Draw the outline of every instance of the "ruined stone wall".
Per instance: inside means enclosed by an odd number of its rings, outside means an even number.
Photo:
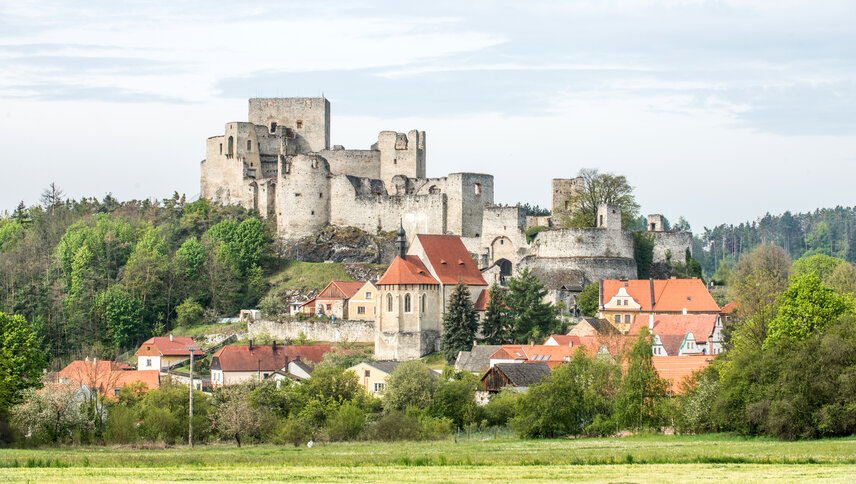
[[[596,228],[559,228],[544,230],[539,233],[531,245],[530,254],[540,257],[599,257],[634,258],[634,249],[632,232],[623,230],[611,230]]]
[[[540,226],[547,227],[551,227],[554,225],[554,221],[553,217],[548,215],[549,216],[526,216],[526,224],[525,229],[527,230],[533,227]],[[556,222],[561,222],[560,220]]]
[[[667,253],[671,253],[671,263],[686,263],[686,253],[687,249],[692,249],[692,233],[685,231],[663,231],[659,232],[649,232],[654,238],[653,263],[667,262]]]
[[[296,153],[315,152],[328,149],[330,145],[330,102],[323,98],[251,98],[249,102],[249,114],[248,119],[250,123],[264,126],[270,129],[272,123],[276,123],[277,132],[285,128],[292,128],[294,135],[294,149]]]
[[[278,341],[283,341],[287,339],[297,339],[302,332],[309,340],[331,342],[350,342],[371,343],[375,341],[374,323],[370,321],[339,320],[333,321],[286,321],[282,322],[267,320],[256,320],[248,323],[248,336],[252,338],[266,335]]]
[[[330,206],[331,224],[341,226],[353,226],[373,234],[383,231],[396,231],[401,223],[406,231],[409,241],[417,234],[443,234],[446,230],[446,198],[444,194],[426,195],[406,195],[398,196],[365,194],[360,196],[347,176],[339,175],[331,177],[331,188],[332,196]]]
[[[318,153],[327,160],[330,166],[331,173],[336,175],[343,174],[372,179],[381,179],[380,166],[380,152],[375,150],[356,150],[335,149],[331,150],[324,150]]]
[[[201,196],[220,204],[227,205],[241,205],[247,208],[252,208],[252,198],[247,194],[244,179],[246,173],[244,160],[226,154],[227,140],[225,136],[208,138],[206,146],[206,159],[200,163],[201,174],[200,181]]]
[[[552,195],[552,212],[550,215],[554,217],[557,223],[561,223],[561,216],[572,213],[572,208],[567,201],[573,195],[580,192],[582,189],[583,181],[581,177],[568,179],[553,179],[551,183]]]
[[[282,163],[277,183],[276,209],[277,215],[277,230],[280,236],[289,239],[297,238],[313,234],[330,222],[330,198],[329,165],[321,156],[300,154],[288,157]]]

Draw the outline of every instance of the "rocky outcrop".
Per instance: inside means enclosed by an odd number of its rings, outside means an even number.
[[[379,235],[373,235],[354,227],[337,227],[328,225],[313,235],[305,237],[291,244],[287,251],[293,258],[307,262],[330,262],[389,264],[395,256],[394,234],[383,233]]]

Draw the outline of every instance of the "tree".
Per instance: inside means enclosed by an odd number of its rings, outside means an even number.
[[[49,214],[53,215],[55,207],[63,202],[65,194],[62,189],[57,186],[54,182],[51,182],[49,186],[41,193],[40,201],[43,207],[47,209]]]
[[[11,406],[20,402],[24,391],[41,385],[40,379],[43,369],[47,367],[47,356],[40,350],[38,338],[32,328],[22,316],[18,315],[8,316],[0,311],[0,419]]]
[[[744,337],[751,337],[759,347],[767,337],[767,316],[773,315],[769,309],[778,297],[787,289],[791,264],[789,258],[782,248],[771,244],[764,244],[756,248],[750,253],[743,256],[736,265],[732,274],[732,283],[731,287],[732,297],[737,306],[737,313],[741,320],[754,319],[753,332],[744,334]]]
[[[59,383],[47,382],[42,389],[30,388],[23,393],[23,402],[12,409],[12,422],[24,436],[29,434],[33,439],[50,442],[69,441],[74,431],[85,434],[93,429],[93,422],[86,414],[77,398],[79,387],[73,383]]]
[[[634,257],[637,264],[637,273],[639,279],[648,279],[650,277],[650,270],[653,260],[654,238],[652,234],[646,231],[633,231],[634,245]]]
[[[258,307],[264,317],[276,317],[285,313],[286,307],[281,298],[275,294],[270,294],[260,300]]]
[[[621,206],[622,226],[626,228],[635,220],[640,208],[633,194],[633,188],[624,176],[618,176],[611,173],[601,173],[595,169],[581,169],[578,176],[582,178],[582,189],[570,197],[568,201],[571,208],[570,216],[564,216],[563,224],[572,227],[594,227],[598,224],[596,219],[598,207],[602,204],[613,204]]]
[[[388,412],[392,410],[404,410],[411,408],[425,409],[432,403],[435,394],[439,387],[439,380],[424,363],[418,360],[402,362],[398,365],[393,372],[387,379],[383,400],[383,408]]]
[[[184,326],[190,326],[200,324],[203,319],[204,309],[194,298],[188,298],[176,307],[176,319],[179,325]]]
[[[478,318],[471,300],[469,290],[463,282],[459,281],[452,293],[449,300],[448,306],[443,318],[443,352],[447,361],[454,361],[460,351],[466,351],[471,349],[478,329]]]
[[[481,328],[482,340],[485,344],[496,345],[506,344],[512,341],[512,327],[509,320],[508,311],[505,301],[505,296],[502,290],[496,282],[490,287],[489,294],[489,298],[483,319],[481,323]]]
[[[577,305],[583,315],[590,317],[594,317],[599,309],[600,289],[599,283],[593,283],[585,286],[577,299]]]
[[[218,389],[215,395],[214,402],[215,411],[212,416],[213,426],[224,436],[234,438],[238,447],[241,447],[242,440],[259,434],[263,421],[263,416],[259,410],[251,405],[249,396],[251,389],[249,385],[232,385]]]
[[[688,221],[681,215],[678,220],[671,228],[672,230],[679,231],[691,231],[691,227]]]
[[[520,396],[517,403],[517,414],[511,421],[511,426],[523,437],[557,437],[569,435],[581,435],[598,417],[609,418],[612,413],[612,403],[620,381],[620,368],[609,360],[589,356],[584,349],[580,349],[572,356],[571,361],[558,367],[545,379],[539,384],[530,387],[527,393]]]
[[[22,226],[27,227],[32,224],[32,220],[29,213],[22,200],[12,214],[11,218],[16,222]]]
[[[99,293],[95,299],[95,311],[106,328],[108,337],[113,348],[117,350],[129,348],[151,334],[151,329],[144,326],[141,320],[142,308],[141,303],[119,286],[114,285],[106,291]]]
[[[803,257],[793,262],[792,272],[795,276],[810,273],[815,273],[822,283],[827,284],[832,274],[838,266],[848,263],[844,260],[824,254],[816,254],[811,256]]]
[[[479,386],[479,378],[469,372],[456,372],[452,371],[445,372],[443,380],[429,408],[429,414],[439,417],[444,417],[452,420],[459,429],[475,421],[478,409],[475,400],[475,393]]]
[[[620,428],[641,430],[661,428],[665,423],[667,397],[669,393],[667,383],[659,375],[653,365],[652,354],[652,337],[647,328],[643,328],[628,354],[628,369],[621,383],[621,387],[615,402],[616,420]],[[671,393],[676,393],[678,389],[672,389]]]
[[[764,343],[764,348],[768,347],[776,340],[784,338],[791,338],[797,340],[803,340],[812,334],[822,331],[826,325],[837,319],[846,312],[853,310],[853,299],[838,295],[831,289],[823,285],[819,277],[813,272],[793,276],[788,288],[778,300],[776,317],[769,323],[767,339]]]
[[[549,291],[528,268],[524,268],[515,276],[509,279],[509,292],[506,297],[506,303],[509,308],[509,315],[514,328],[514,337],[518,343],[525,343],[530,340],[540,339],[560,329],[560,323],[557,318],[557,309],[552,305],[543,300]]]
[[[856,267],[850,263],[844,263],[837,266],[828,277],[827,282],[828,286],[835,290],[839,295],[848,295],[852,297],[856,297]]]

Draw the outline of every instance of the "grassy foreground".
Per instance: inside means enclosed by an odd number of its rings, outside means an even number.
[[[0,449],[0,481],[70,482],[163,481],[230,481],[259,482],[269,480],[285,480],[303,482],[468,482],[494,480],[515,481],[606,481],[659,482],[681,480],[708,481],[720,480],[759,481],[830,481],[851,482],[856,480],[856,439],[839,439],[803,442],[783,442],[759,439],[739,439],[729,436],[712,435],[696,437],[672,436],[640,436],[617,439],[535,440],[502,439],[489,441],[397,443],[342,443],[304,447],[253,446],[239,449],[231,445],[217,445],[150,450],[116,447],[69,447],[54,449]]]

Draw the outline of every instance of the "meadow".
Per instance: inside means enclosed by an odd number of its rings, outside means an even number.
[[[316,444],[313,448],[285,446],[245,446],[239,449],[231,445],[213,445],[156,449],[139,449],[131,447],[74,447],[0,450],[0,482],[33,481],[37,482],[220,481],[257,482],[275,480],[302,482],[473,482],[493,480],[543,482],[547,481],[660,482],[679,480],[711,481],[730,480],[747,482],[770,481],[830,481],[851,482],[856,479],[856,438],[790,442],[756,438],[744,439],[728,435],[682,436],[646,435],[607,439],[522,440],[509,438],[490,439],[488,434],[467,440],[451,439],[446,441],[381,443],[369,442]]]

